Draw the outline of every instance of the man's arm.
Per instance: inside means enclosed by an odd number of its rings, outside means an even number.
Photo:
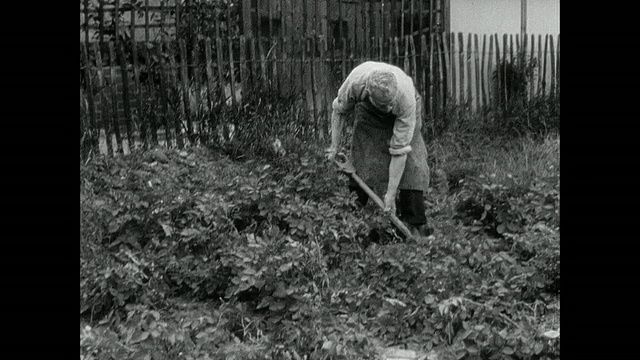
[[[402,110],[395,122],[394,127],[394,132],[390,144],[389,151],[391,155],[391,159],[389,167],[389,179],[384,201],[385,203],[385,210],[395,212],[395,200],[399,184],[404,172],[408,153],[412,150],[410,143],[413,137],[416,121],[416,105],[415,100]]]
[[[345,81],[340,88],[337,95],[332,104],[331,125],[331,145],[329,149],[327,149],[327,156],[330,160],[334,159],[337,152],[340,148],[345,119],[345,115],[352,111],[358,98],[364,89],[364,84],[360,84],[358,81],[354,81],[350,75]]]
[[[344,126],[344,116],[334,109],[331,116],[331,146],[327,151],[330,155],[332,159],[340,148],[341,141],[342,137],[342,133]]]

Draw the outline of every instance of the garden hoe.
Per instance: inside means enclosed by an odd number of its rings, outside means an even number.
[[[343,153],[337,155],[335,162],[339,167],[341,172],[351,177],[366,194],[375,202],[378,207],[384,211],[384,203],[369,187],[356,173],[355,169],[352,163],[347,158]],[[407,239],[411,239],[413,237],[410,231],[395,214],[390,213],[389,216],[392,223]],[[338,157],[344,159],[344,161],[337,161]]]

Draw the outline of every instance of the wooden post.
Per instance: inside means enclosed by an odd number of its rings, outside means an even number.
[[[547,64],[547,56],[548,46],[549,36],[548,33],[545,37],[544,53],[543,58],[544,66],[543,64],[542,91],[543,98],[546,94],[546,84]]]
[[[410,36],[406,36],[404,39],[404,59],[403,64],[404,72],[410,76],[411,72],[409,56],[409,44],[408,44]]]
[[[432,122],[432,127],[434,123],[433,118],[434,120],[434,81],[435,77],[434,62],[434,38],[435,34],[431,31],[429,35],[430,40],[429,45],[429,105],[429,116]]]
[[[145,43],[149,44],[149,0],[144,0],[144,39]],[[161,19],[162,21],[160,23],[162,27],[164,23],[164,2],[167,0],[162,0],[163,5],[163,9],[161,11]],[[163,29],[160,29],[163,34],[164,34]],[[132,35],[131,36],[135,38],[132,33]]]
[[[464,107],[466,103],[465,94],[464,95],[465,89],[465,84],[464,77],[465,79],[464,63],[464,49],[463,36],[462,32],[458,32],[459,58],[459,66],[460,72],[459,70],[460,84],[460,98],[459,103],[461,107],[461,112],[463,107]]]
[[[128,144],[130,150],[134,150],[136,146],[133,134],[133,121],[130,106],[129,84],[126,60],[124,56],[123,46],[122,42],[119,42],[116,49],[117,53],[117,59],[119,63],[121,71],[122,83],[122,92],[123,108],[127,132],[126,137]]]
[[[247,85],[247,75],[246,56],[245,52],[246,42],[244,35],[240,35],[239,40],[239,57],[240,55],[239,63],[239,67],[240,83],[243,87]],[[269,4],[269,12],[271,12],[271,4]],[[270,23],[271,25],[271,20]]]
[[[404,38],[405,34],[404,32],[405,18],[405,1],[403,0],[401,0],[400,7],[400,17],[401,21],[400,26],[400,37],[403,38]]]
[[[228,45],[229,59],[230,88],[231,92],[231,101],[233,106],[237,105],[236,104],[235,79],[235,68],[233,52],[233,45],[231,36],[227,36]],[[259,44],[262,45],[262,41],[259,41]]]
[[[185,118],[185,114],[188,109],[187,107],[185,110],[184,101],[178,105],[179,110],[177,114],[174,115],[174,125],[176,145],[177,148],[184,148],[184,143],[182,133],[182,128],[181,119]],[[175,59],[175,53],[168,55],[170,62],[170,66],[169,71],[170,75],[168,83],[170,83],[171,88],[168,85],[167,90],[168,91],[172,88],[179,92],[179,82],[177,73],[178,71],[178,66]],[[171,48],[168,46],[167,45],[167,52]]]
[[[192,116],[191,117],[192,111],[190,98],[191,94],[190,95],[191,90],[189,82],[187,58],[186,45],[184,39],[179,39],[179,48],[181,61],[180,66],[180,75],[182,84],[181,88],[182,88],[184,108],[184,121],[182,124],[180,131],[186,128],[185,144],[193,141],[192,135],[193,137]]]
[[[130,12],[131,20],[131,43],[133,59],[134,85],[134,90],[137,107],[136,115],[137,113],[137,120],[140,125],[140,144],[143,149],[149,148],[147,137],[147,119],[143,118],[143,99],[142,88],[140,82],[140,70],[138,60],[138,52],[136,38],[135,33],[136,35],[136,5],[133,4]]]
[[[500,53],[499,38],[497,33],[495,34],[496,56],[496,71],[495,69],[496,77],[495,98],[496,112],[497,114],[498,107],[501,102],[502,95],[500,91],[501,89],[501,82],[503,76],[502,72],[501,63]]]
[[[96,61],[97,83],[97,90],[100,95],[101,113],[99,124],[99,132],[104,131],[107,153],[107,155],[114,156],[114,151],[111,140],[111,124],[109,102],[105,87],[105,77],[103,71],[103,65],[100,47],[98,43],[94,43],[94,52]]]
[[[395,52],[395,56],[396,62],[394,63],[398,66],[400,66],[400,54],[399,43],[399,39],[396,35],[396,37],[394,37]]]
[[[513,34],[509,34],[509,62],[513,65],[515,65],[514,58],[514,49]]]
[[[557,76],[556,85],[556,93],[555,91],[556,96],[559,96],[560,90],[560,34],[558,34],[556,52],[557,50],[556,61],[556,78]]]
[[[256,39],[252,36],[250,39],[250,49],[251,77],[251,88],[254,89],[262,86],[258,75],[256,43]]]
[[[99,151],[99,145],[98,141],[99,137],[99,129],[97,122],[95,108],[95,103],[93,95],[94,88],[91,73],[91,68],[88,57],[88,51],[86,46],[86,42],[80,43],[81,50],[82,62],[81,67],[84,68],[84,72],[86,81],[86,92],[88,107],[88,111],[90,122],[90,131],[89,133],[92,146],[95,151]]]
[[[529,89],[529,102],[531,103],[535,97],[535,89],[534,85],[535,81],[536,80],[534,75],[535,75],[533,67],[531,67],[531,73],[529,81],[530,82]],[[536,65],[539,69],[539,65],[536,64],[535,59],[535,37],[532,33],[531,36],[531,46],[530,55],[531,63]]]
[[[542,50],[542,36],[540,33],[538,36],[538,61],[539,65],[537,88],[536,92],[537,96],[540,96],[542,89],[542,76],[544,68],[544,64]]]
[[[482,111],[484,115],[487,105],[487,93],[485,88],[487,82],[485,76],[485,68],[486,46],[486,34],[484,34],[482,44],[482,52],[480,70],[480,81],[482,105]]]
[[[314,125],[314,130],[316,130],[318,122],[317,116],[317,112],[316,95],[317,91],[315,81],[315,71],[314,67],[315,55],[315,47],[316,45],[315,40],[315,35],[310,39],[306,40],[308,46],[310,41],[311,43],[309,63],[310,78],[311,82],[310,86],[311,94],[311,109],[313,117]]]
[[[215,84],[213,68],[211,46],[212,48],[211,38],[207,37],[205,41],[205,52],[206,70],[208,102],[209,114],[209,118],[214,111],[214,106],[216,97],[215,94]],[[207,122],[205,137],[206,142],[208,143],[214,134],[211,122],[211,119],[203,118],[203,122]]]
[[[482,98],[480,90],[480,76],[479,53],[478,38],[477,34],[474,34],[474,62],[475,84],[475,91],[476,111],[480,111],[481,108]]]
[[[192,129],[194,137],[194,140],[199,139],[201,140],[205,134],[203,130],[204,125],[203,120],[204,110],[208,108],[203,105],[202,91],[205,85],[201,78],[200,57],[200,49],[199,42],[194,39],[192,46],[192,57],[191,55],[192,62],[191,66],[193,70],[193,83],[195,90],[196,112],[193,114],[197,117],[192,120]]]
[[[412,68],[411,73],[412,71],[412,77],[416,83],[418,78],[417,73],[416,49],[413,36],[408,36],[410,46],[411,60],[411,64]]]
[[[453,67],[451,63],[452,59],[450,55],[450,51],[451,47],[449,40],[450,33],[446,32],[441,33],[443,44],[442,43],[443,58],[444,68],[443,69],[445,74],[446,80],[445,84],[446,90],[445,94],[443,98],[443,116],[446,116],[446,112],[447,104],[449,100],[452,96],[452,83],[455,83],[455,80],[452,80],[453,72]]]
[[[450,55],[451,85],[452,83],[451,90],[451,94],[454,104],[458,104],[458,97],[457,84],[455,60],[456,38],[455,33],[452,32],[450,38],[451,42],[450,47]]]
[[[112,121],[114,128],[116,139],[117,147],[122,149],[122,153],[124,154],[123,141],[120,130],[120,117],[119,112],[117,91],[116,76],[116,59],[114,46],[114,42],[110,41],[109,44],[109,54],[110,76],[110,82],[111,96],[113,108],[113,112]]]
[[[437,70],[438,68],[438,83],[439,89],[438,93],[437,93],[439,97],[438,106],[442,106],[442,109],[444,109],[446,105],[446,99],[447,95],[446,88],[446,66],[444,63],[443,56],[439,55],[442,47],[441,40],[442,33],[438,33],[434,32],[435,43],[434,54]],[[434,116],[437,116],[437,114],[434,110]]]
[[[84,42],[86,47],[90,42],[89,33],[89,8],[88,10],[89,4],[89,0],[83,0],[84,6],[83,5],[84,15],[84,27],[85,37]],[[87,50],[86,48],[84,49]]]
[[[507,59],[507,42],[508,36],[507,34],[503,34],[503,48],[502,71],[502,76],[504,93],[503,96],[504,96],[503,103],[503,118],[506,117],[507,96],[506,77],[507,65],[506,67]]]
[[[226,102],[225,83],[225,79],[223,73],[223,66],[224,66],[222,53],[223,49],[223,45],[222,40],[218,35],[216,38],[216,65],[218,76],[218,83],[220,94],[220,102],[223,106]]]
[[[426,113],[431,114],[430,105],[429,101],[431,94],[429,87],[432,80],[429,74],[431,70],[431,63],[428,51],[426,36],[425,34],[420,35],[421,41],[421,73],[423,88],[422,87],[423,93],[421,94],[423,99],[423,103],[430,108],[425,110]],[[433,118],[429,120],[433,122]]]
[[[99,48],[101,51],[104,47],[104,25],[105,19],[104,8],[104,4],[105,0],[98,0],[99,2],[98,12],[99,24]]]
[[[472,92],[473,84],[472,85],[473,80],[472,69],[472,37],[470,32],[467,37],[467,63],[466,61],[468,79],[467,80],[467,102],[466,107],[470,113],[471,112],[474,100]]]
[[[495,104],[494,98],[495,96],[493,89],[491,79],[492,81],[492,74],[493,68],[492,64],[493,56],[493,49],[494,37],[491,35],[489,35],[489,51],[487,55],[487,74],[486,72],[487,78],[487,100],[489,108],[493,108],[493,104]]]

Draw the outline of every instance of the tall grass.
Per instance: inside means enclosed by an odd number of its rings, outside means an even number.
[[[494,183],[511,184],[515,182],[522,184],[527,184],[536,179],[545,179],[558,176],[560,169],[560,135],[556,132],[550,132],[543,136],[524,135],[519,137],[500,136],[490,137],[486,133],[456,132],[449,131],[428,144],[430,166],[434,169],[443,169],[447,174],[463,172],[473,175],[483,175],[491,178]]]

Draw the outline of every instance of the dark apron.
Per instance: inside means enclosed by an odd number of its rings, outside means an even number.
[[[389,142],[393,134],[393,127],[396,119],[396,115],[380,113],[369,101],[362,101],[355,105],[353,136],[351,151],[351,159],[357,173],[371,189],[381,197],[386,193],[389,175],[389,166],[391,158],[389,151]],[[427,150],[421,133],[422,123],[422,103],[421,96],[416,96],[417,103],[416,110],[418,114],[414,134],[410,144],[413,150],[408,153],[404,173],[401,179],[398,189],[426,191],[429,185],[429,168],[427,164]],[[350,186],[357,186],[356,182],[351,179]]]

